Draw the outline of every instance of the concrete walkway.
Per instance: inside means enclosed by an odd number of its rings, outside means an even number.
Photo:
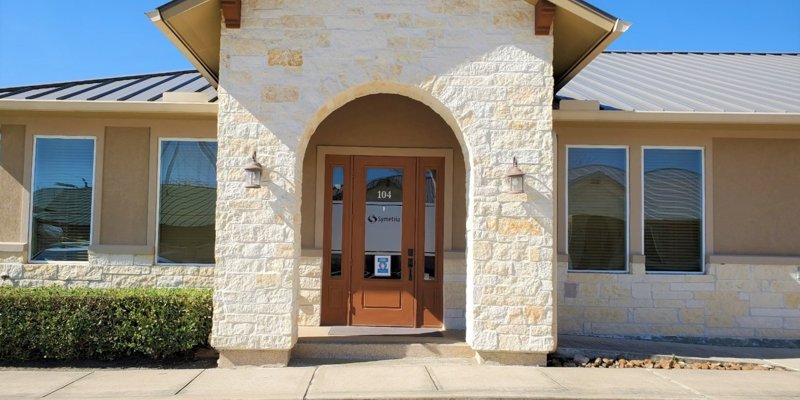
[[[401,363],[394,361],[319,366],[315,367],[165,370],[139,369],[82,371],[68,370],[0,370],[0,398],[5,399],[211,399],[332,399],[457,398],[497,398],[660,399],[800,399],[800,372],[610,369],[512,367],[427,363],[423,364]]]
[[[800,399],[800,349],[777,349],[704,346],[643,341],[560,336],[560,353],[580,352],[590,357],[604,351],[609,355],[675,355],[682,358],[725,360],[780,365],[793,371],[735,371],[555,368],[486,366],[450,359],[407,359],[336,364],[322,363],[283,368],[206,369],[38,369],[0,368],[0,399],[304,399],[339,399],[458,398],[481,399],[491,398],[588,399]]]

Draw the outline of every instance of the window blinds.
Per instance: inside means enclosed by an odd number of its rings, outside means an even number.
[[[702,271],[703,261],[702,251],[703,203],[703,186],[702,151],[698,149],[652,149],[645,148],[644,154],[644,242],[647,271],[675,272]]]
[[[65,138],[37,137],[35,141],[35,158],[33,176],[31,239],[31,261],[63,261],[84,262],[88,261],[88,249],[91,239],[92,205],[94,178],[94,140],[85,138]]]
[[[159,197],[158,263],[214,263],[216,190],[217,186],[216,175],[217,143],[208,141],[175,141],[161,141]]]
[[[625,270],[627,250],[627,150],[623,148],[570,147],[567,154],[568,162],[568,248],[571,270]]]

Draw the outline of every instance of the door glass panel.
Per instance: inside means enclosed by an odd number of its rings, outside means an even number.
[[[330,264],[330,277],[336,279],[341,279],[342,261],[343,205],[344,175],[344,171],[343,167],[334,167],[332,171],[332,211],[331,215],[332,219],[332,224]]]
[[[401,250],[402,240],[403,170],[390,168],[366,168],[365,238],[365,248],[364,279],[401,279],[402,263]]]
[[[424,238],[424,280],[436,280],[436,216],[437,180],[436,170],[430,169],[425,169],[425,207]]]

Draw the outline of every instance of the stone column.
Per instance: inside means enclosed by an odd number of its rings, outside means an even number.
[[[250,365],[275,366],[286,365],[297,338],[296,318],[298,281],[300,198],[295,182],[296,155],[293,148],[297,138],[290,135],[280,135],[257,120],[240,100],[227,91],[230,87],[247,97],[252,90],[245,80],[230,80],[228,88],[221,86],[219,92],[220,103],[218,157],[218,186],[216,234],[216,269],[212,345],[221,352],[219,366]],[[261,188],[249,189],[244,188],[245,168],[253,151],[257,151],[257,159],[264,167]],[[291,103],[285,92],[276,93],[267,88],[257,98],[278,103]]]
[[[434,87],[433,94],[452,110],[461,125],[464,139],[469,145],[470,158],[467,272],[467,341],[477,352],[481,362],[539,365],[546,364],[546,354],[555,349],[554,252],[554,194],[555,163],[551,100],[554,93],[549,39],[538,46],[501,46],[484,55],[479,63],[468,64],[453,72],[456,76],[439,78],[436,82],[449,81],[449,87]],[[516,156],[520,167],[526,173],[524,194],[509,194],[505,175]]]

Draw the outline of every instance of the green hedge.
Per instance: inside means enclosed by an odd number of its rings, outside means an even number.
[[[0,288],[0,360],[15,361],[48,359],[67,360],[83,359],[112,360],[129,357],[163,358],[208,344],[211,327],[212,307],[212,291],[205,289],[75,289],[53,288]]]

